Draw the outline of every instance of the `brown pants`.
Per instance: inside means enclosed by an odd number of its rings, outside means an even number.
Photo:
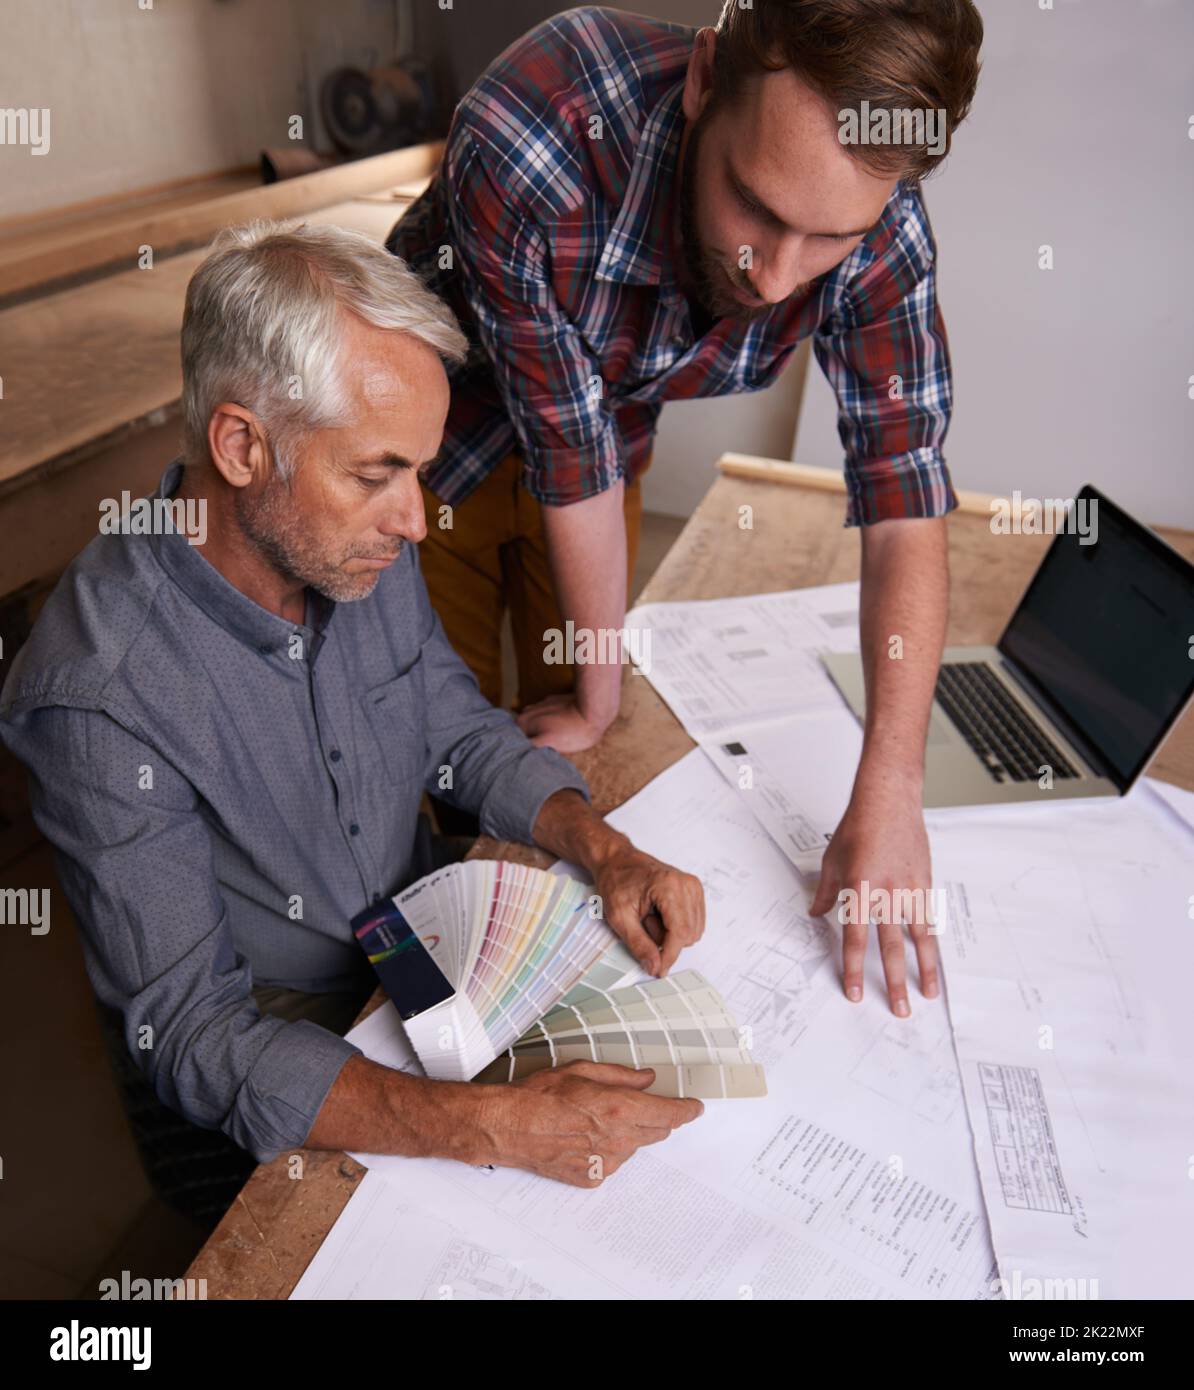
[[[420,549],[420,561],[431,599],[452,645],[474,673],[485,696],[492,704],[500,704],[502,687],[501,629],[504,610],[510,610],[518,679],[516,709],[574,688],[572,666],[544,662],[544,632],[564,625],[552,583],[542,524],[542,506],[521,484],[522,456],[512,451],[461,504],[453,508],[451,529],[439,527],[441,501],[424,487],[428,534]],[[637,556],[642,507],[639,479],[625,485],[624,510],[627,536],[628,594]]]

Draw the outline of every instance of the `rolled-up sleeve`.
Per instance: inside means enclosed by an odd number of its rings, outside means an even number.
[[[360,1049],[310,1021],[287,1022],[260,1014],[251,996],[252,969],[235,948],[225,905],[216,879],[209,835],[194,788],[155,750],[103,711],[53,706],[19,715],[5,730],[6,740],[31,771],[31,805],[40,831],[56,846],[59,877],[80,929],[88,974],[100,1001],[120,1011],[129,1050],[161,1101],[198,1126],[222,1131],[262,1162],[302,1144],[342,1067]]]
[[[528,130],[521,140],[507,122],[487,129],[484,154],[458,116],[446,160],[446,176],[452,185],[451,224],[469,305],[524,460],[523,482],[532,495],[547,505],[566,505],[607,490],[625,474],[624,445],[606,396],[600,364],[560,306],[551,284],[547,238],[534,219],[530,193],[522,188],[532,178],[523,162],[545,132]]]
[[[845,450],[846,525],[867,525],[891,518],[940,517],[958,505],[942,450],[952,411],[952,377],[947,338],[936,292],[936,246],[920,192],[901,188],[882,223],[876,253],[851,282],[839,303],[818,329],[812,342],[815,354],[838,399],[838,433]]]
[[[426,789],[479,816],[482,832],[498,839],[534,843],[533,828],[543,803],[558,790],[573,789],[588,799],[588,785],[572,763],[554,750],[536,747],[525,737],[510,713],[492,706],[481,693],[474,676],[449,643],[437,614],[433,612],[413,547],[426,699],[425,731],[427,743]]]

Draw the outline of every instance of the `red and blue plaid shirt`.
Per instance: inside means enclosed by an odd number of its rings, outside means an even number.
[[[561,14],[532,29],[493,63],[457,107],[440,172],[391,232],[388,242],[455,310],[473,345],[466,363],[450,372],[453,392],[440,459],[427,474],[432,491],[447,503],[460,503],[514,447],[522,451],[524,486],[546,505],[566,505],[602,491],[645,466],[664,401],[762,390],[776,380],[798,342],[812,334],[814,352],[836,392],[848,494],[847,524],[943,514],[957,504],[941,449],[950,417],[951,377],[946,334],[936,300],[935,244],[920,193],[899,184],[876,227],[842,262],[809,289],[750,322],[724,317],[697,338],[670,252],[679,211],[679,150],[684,124],[680,95],[695,29],[588,6]]]

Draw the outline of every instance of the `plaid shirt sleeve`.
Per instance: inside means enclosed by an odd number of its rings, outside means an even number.
[[[868,525],[885,519],[940,516],[958,506],[942,450],[952,408],[952,379],[946,334],[936,295],[936,246],[920,192],[902,187],[875,232],[869,261],[849,283],[843,298],[814,335],[813,350],[836,394],[839,407],[838,431],[846,453],[847,525]]]
[[[563,506],[607,490],[624,474],[624,449],[614,416],[605,399],[600,366],[559,304],[551,282],[548,239],[529,211],[536,197],[535,180],[552,177],[553,164],[544,162],[534,131],[501,130],[501,144],[488,132],[485,151],[480,150],[470,129],[459,125],[451,140],[444,171],[453,189],[450,222],[466,296],[476,318],[476,327],[525,460],[523,482],[531,494],[547,505]]]

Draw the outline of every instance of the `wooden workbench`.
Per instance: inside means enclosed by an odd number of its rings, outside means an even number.
[[[731,455],[720,461],[721,473],[643,593],[643,602],[733,596],[854,580],[859,577],[859,532],[843,528],[845,501],[842,479],[829,471]],[[287,1298],[366,1170],[345,1154],[303,1151],[303,1178],[291,1179],[287,1154],[257,1169],[187,1272],[187,1278],[205,1278],[210,1298]],[[950,645],[994,642],[1049,544],[1050,537],[992,535],[988,497],[962,493],[961,508],[950,517],[951,615],[946,639]],[[575,757],[601,813],[609,813],[694,746],[645,678],[625,672],[621,713],[598,747]],[[1194,790],[1194,712],[1187,712],[1150,774]],[[475,853],[548,865],[549,856],[522,846],[481,841]],[[1194,562],[1194,533],[1161,529],[1161,535]],[[739,529],[739,507],[753,507],[753,530]],[[362,1016],[385,1001],[378,990]]]

